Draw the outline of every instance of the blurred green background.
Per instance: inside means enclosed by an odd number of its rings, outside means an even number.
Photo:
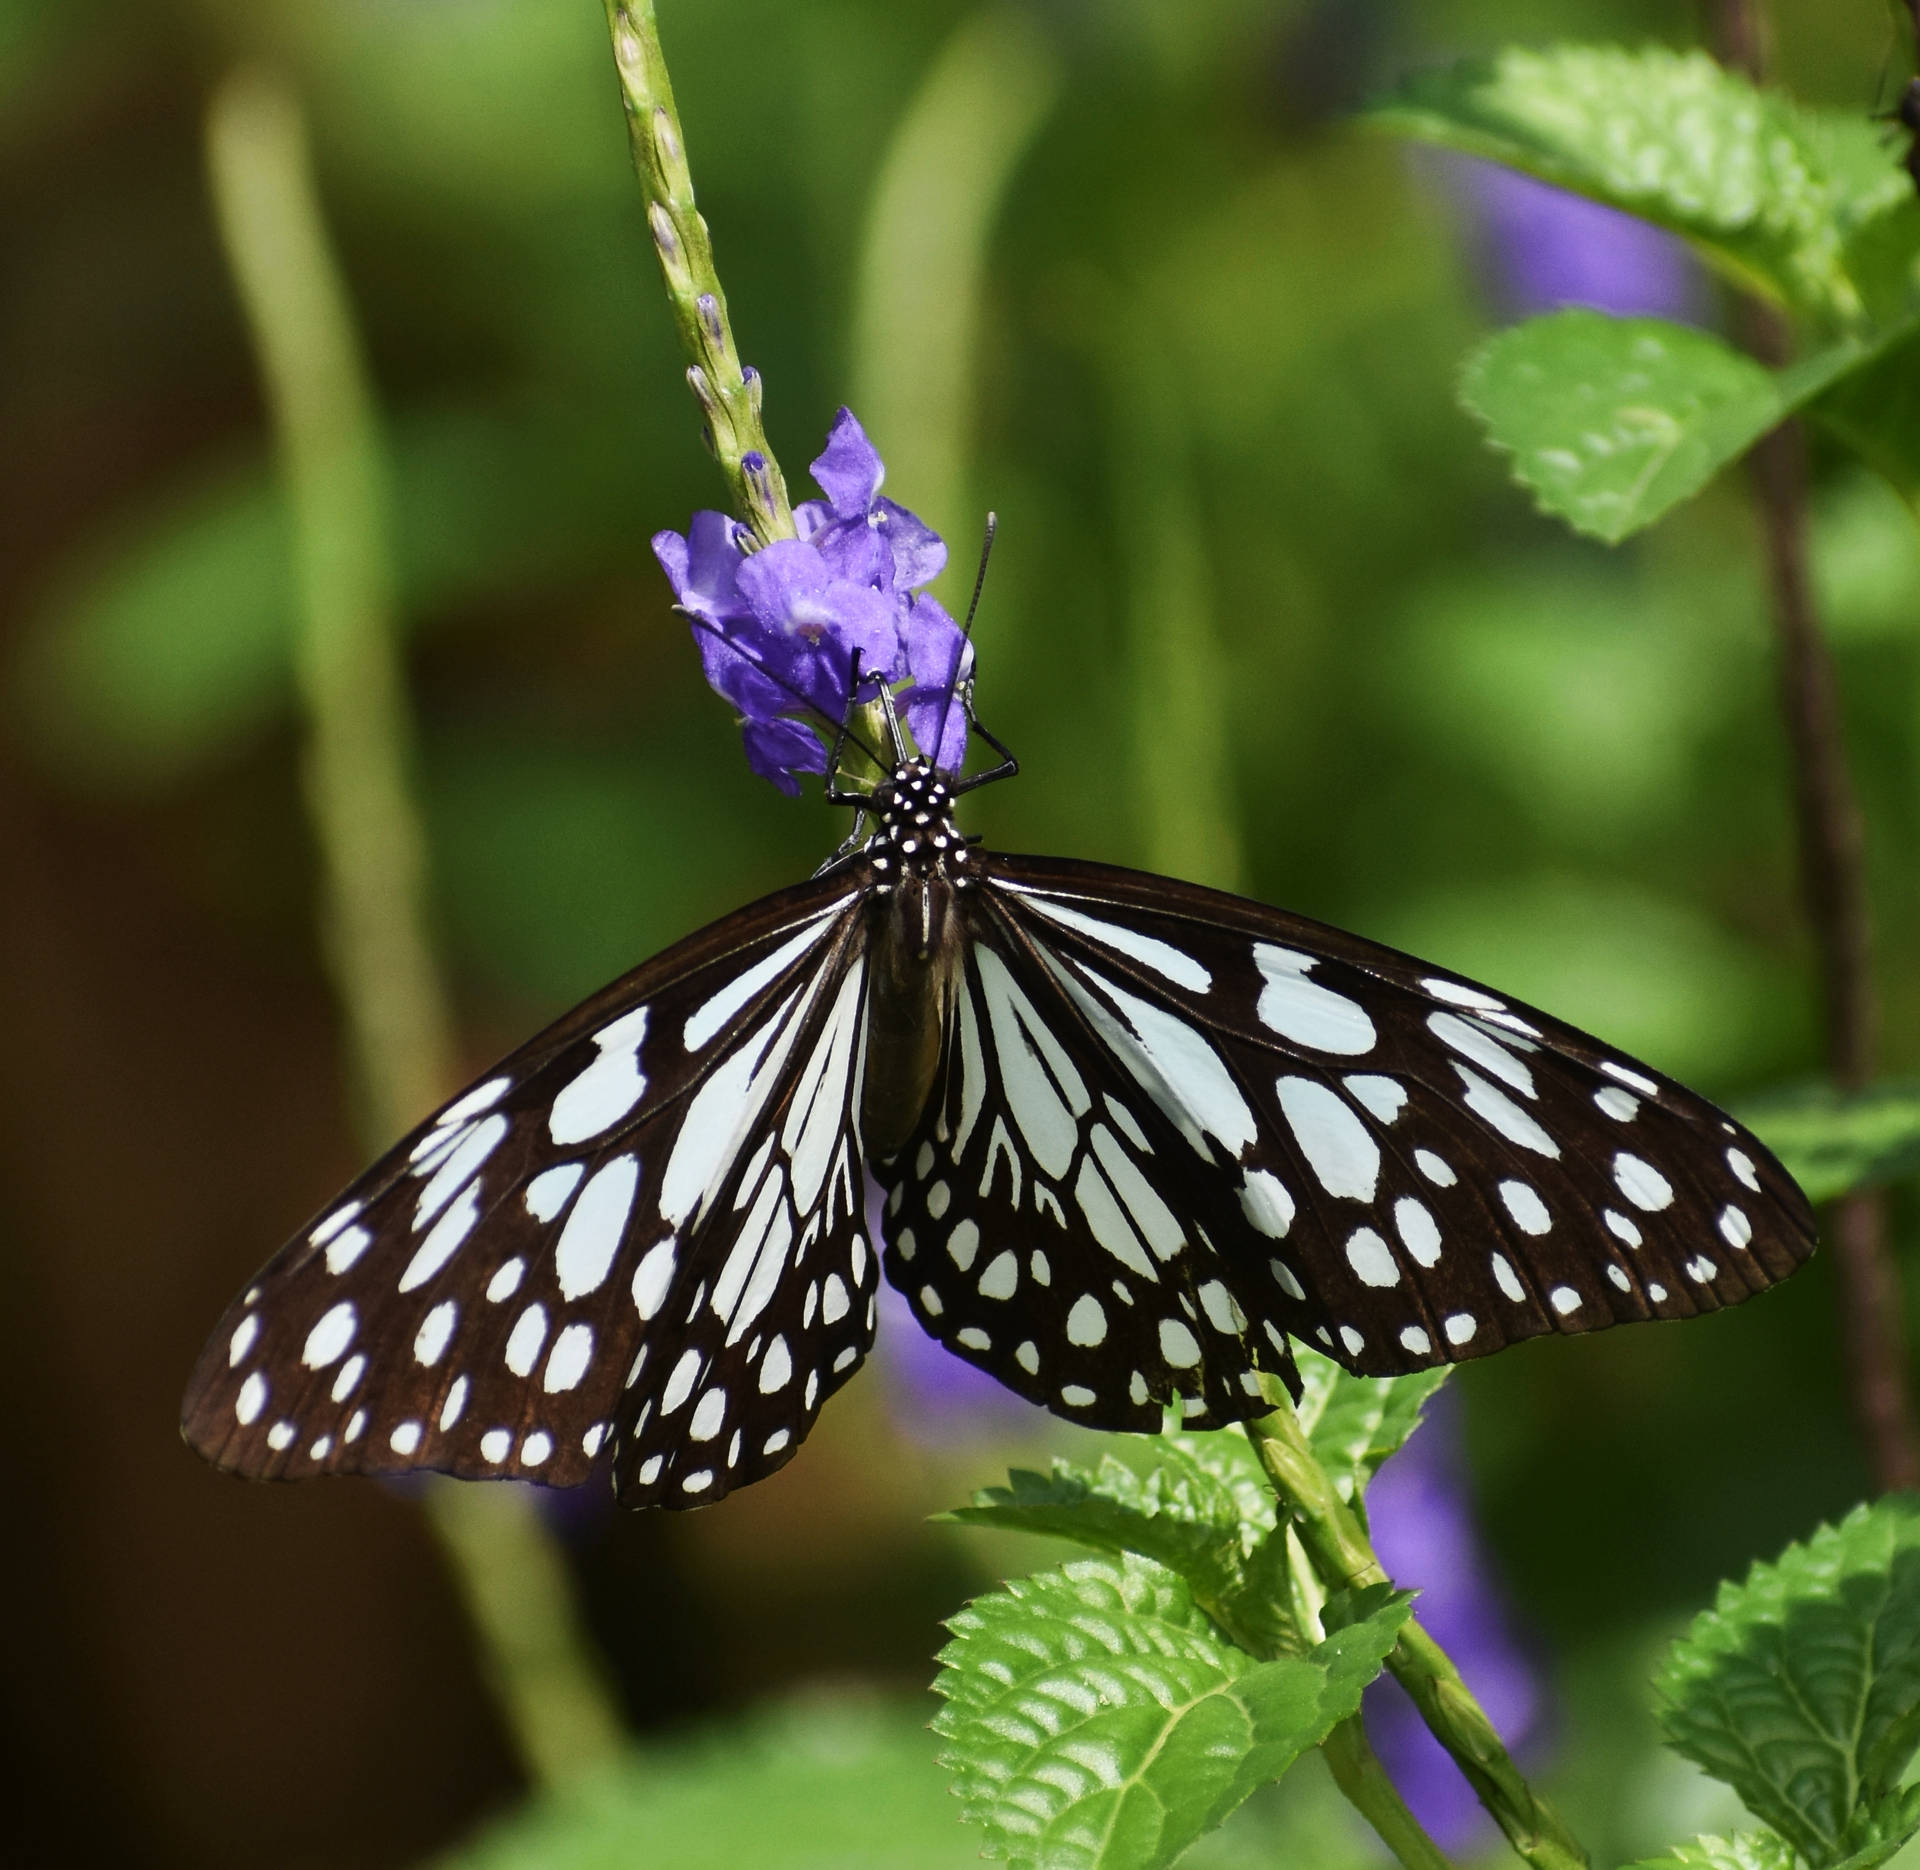
[[[438,920],[474,1069],[572,1000],[700,923],[813,867],[844,827],[754,780],[677,624],[646,540],[718,500],[655,274],[596,0],[0,0],[0,591],[0,1239],[7,1611],[0,1651],[0,1857],[10,1864],[386,1866],[449,1846],[520,1795],[519,1773],[415,1502],[372,1484],[245,1490],[202,1468],[175,1438],[178,1391],[204,1331],[245,1275],[357,1166],[318,944],[288,663],[289,548],[252,361],[212,226],[199,143],[208,88],[242,56],[268,55],[297,81],[387,422]],[[764,372],[771,436],[796,484],[839,402],[853,401],[892,466],[888,487],[954,541],[940,596],[960,610],[985,508],[1003,521],[980,629],[982,714],[1021,754],[1024,780],[980,796],[972,824],[996,843],[1200,874],[1484,976],[1726,1099],[1811,1072],[1818,1054],[1753,523],[1736,476],[1622,552],[1582,546],[1530,512],[1451,399],[1459,361],[1503,303],[1463,172],[1345,126],[1359,102],[1409,68],[1514,40],[1695,38],[1680,0],[1015,0],[978,10],[943,0],[661,0],[663,35],[743,354]],[[1722,1817],[1655,1748],[1642,1679],[1662,1637],[1731,1573],[1866,1492],[1842,1392],[1827,1266],[1755,1304],[1696,1324],[1526,1346],[1460,1377],[1480,1514],[1558,1698],[1555,1788],[1598,1852],[1625,1855]],[[686,1863],[715,1786],[784,1784],[790,1728],[679,1730],[826,1684],[851,1727],[837,1760],[931,1756],[858,1698],[924,1688],[943,1613],[1033,1552],[924,1522],[1005,1464],[993,1434],[926,1447],[878,1380],[849,1389],[792,1468],[711,1513],[615,1518],[586,1502],[559,1509],[582,1597],[635,1727],[664,1750],[719,1747],[725,1773],[648,1805],[658,1863]],[[1890,1065],[1913,1070],[1920,547],[1892,496],[1823,463],[1816,547],[1872,845]],[[1890,89],[1881,0],[1774,0],[1780,78],[1806,98],[1867,110]],[[1293,1811],[1315,1863],[1369,1860],[1313,1789],[1283,1789],[1235,1824],[1252,1841]],[[1203,676],[1204,743],[1161,732],[1167,669]]]

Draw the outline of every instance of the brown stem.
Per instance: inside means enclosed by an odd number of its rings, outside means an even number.
[[[1804,427],[1798,420],[1785,422],[1754,447],[1748,463],[1763,522],[1765,552],[1778,647],[1780,696],[1792,759],[1802,889],[1819,957],[1828,1068],[1840,1091],[1858,1091],[1873,1077],[1878,1024],[1862,816],[1848,768],[1832,661],[1821,630],[1808,562],[1808,451]],[[1842,1333],[1853,1403],[1879,1490],[1920,1487],[1920,1441],[1908,1379],[1900,1275],[1888,1248],[1885,1197],[1867,1190],[1834,1203],[1827,1231],[1838,1263]],[[1709,29],[1719,58],[1757,83],[1765,78],[1769,34],[1757,0],[1708,0]],[[1790,359],[1789,325],[1775,308],[1749,298],[1740,304],[1740,334],[1745,348],[1776,371]]]

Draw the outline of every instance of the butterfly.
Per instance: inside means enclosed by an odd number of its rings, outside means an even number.
[[[227,1311],[194,1370],[183,1413],[186,1439],[217,1466],[255,1479],[418,1470],[574,1484],[604,1463],[624,1505],[703,1506],[784,1466],[872,1347],[881,1268],[936,1340],[1031,1401],[1094,1429],[1214,1428],[1263,1412],[1262,1371],[1297,1387],[1293,1339],[1371,1377],[1475,1358],[1531,1336],[1694,1315],[1742,1300],[1789,1275],[1813,1251],[1813,1217],[1797,1185],[1750,1132],[1673,1081],[1541,1012],[1358,936],[1218,891],[1101,864],[988,852],[955,824],[958,797],[1018,766],[966,713],[1002,761],[968,779],[909,753],[883,688],[893,758],[873,789],[827,791],[860,814],[847,846],[811,879],[740,909],[624,976],[524,1045],[403,1139],[292,1240]]]

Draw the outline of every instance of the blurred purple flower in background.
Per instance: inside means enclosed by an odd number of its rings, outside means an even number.
[[[1449,186],[1471,216],[1479,269],[1503,316],[1518,318],[1570,306],[1584,306],[1618,316],[1649,316],[1699,324],[1710,307],[1702,273],[1682,241],[1648,222],[1567,192],[1509,168],[1469,158],[1448,158],[1444,164]]]
[[[947,1447],[1042,1432],[1053,1418],[933,1339],[915,1317],[907,1298],[887,1279],[879,1288],[879,1315],[875,1352],[892,1415],[907,1437],[925,1447]],[[882,1189],[869,1177],[865,1206],[870,1236],[878,1242],[886,1240]]]
[[[686,536],[663,530],[651,543],[689,620],[709,683],[740,715],[751,770],[796,795],[801,772],[825,773],[828,749],[806,723],[836,727],[846,710],[853,657],[875,684],[862,683],[862,700],[877,697],[879,681],[910,684],[900,697],[915,743],[944,769],[957,770],[965,755],[967,721],[956,691],[972,672],[972,649],[945,608],[919,590],[946,565],[945,544],[915,514],[880,494],[885,466],[856,418],[843,407],[811,472],[827,497],[795,508],[797,539],[779,540],[753,553],[748,529],[715,510],[696,513]]]
[[[1367,1494],[1367,1506],[1375,1550],[1397,1586],[1420,1590],[1416,1614],[1448,1652],[1511,1751],[1522,1758],[1543,1736],[1544,1694],[1491,1574],[1468,1501],[1457,1402],[1450,1388],[1432,1398],[1423,1427],[1379,1472]],[[1464,1851],[1496,1842],[1499,1835],[1457,1766],[1433,1737],[1400,1684],[1383,1675],[1366,1690],[1365,1721],[1376,1750],[1411,1809],[1444,1850]]]

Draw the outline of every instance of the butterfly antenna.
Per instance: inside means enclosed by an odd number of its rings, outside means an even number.
[[[961,634],[937,716],[936,739],[944,745],[947,722],[956,693],[971,687],[970,680],[963,683],[960,672],[965,665],[973,627],[983,590],[991,553],[997,532],[997,515],[990,511],[986,517],[985,530],[975,579]],[[939,748],[937,744],[933,756],[937,765]],[[966,711],[971,722],[971,707]]]
[[[887,764],[880,753],[851,727],[855,689],[850,689],[848,711],[838,720],[829,717],[824,710],[754,655],[743,648],[716,625],[677,604],[674,609],[697,631],[711,635],[790,697],[799,708],[834,732],[841,742],[849,741],[878,768]]]

